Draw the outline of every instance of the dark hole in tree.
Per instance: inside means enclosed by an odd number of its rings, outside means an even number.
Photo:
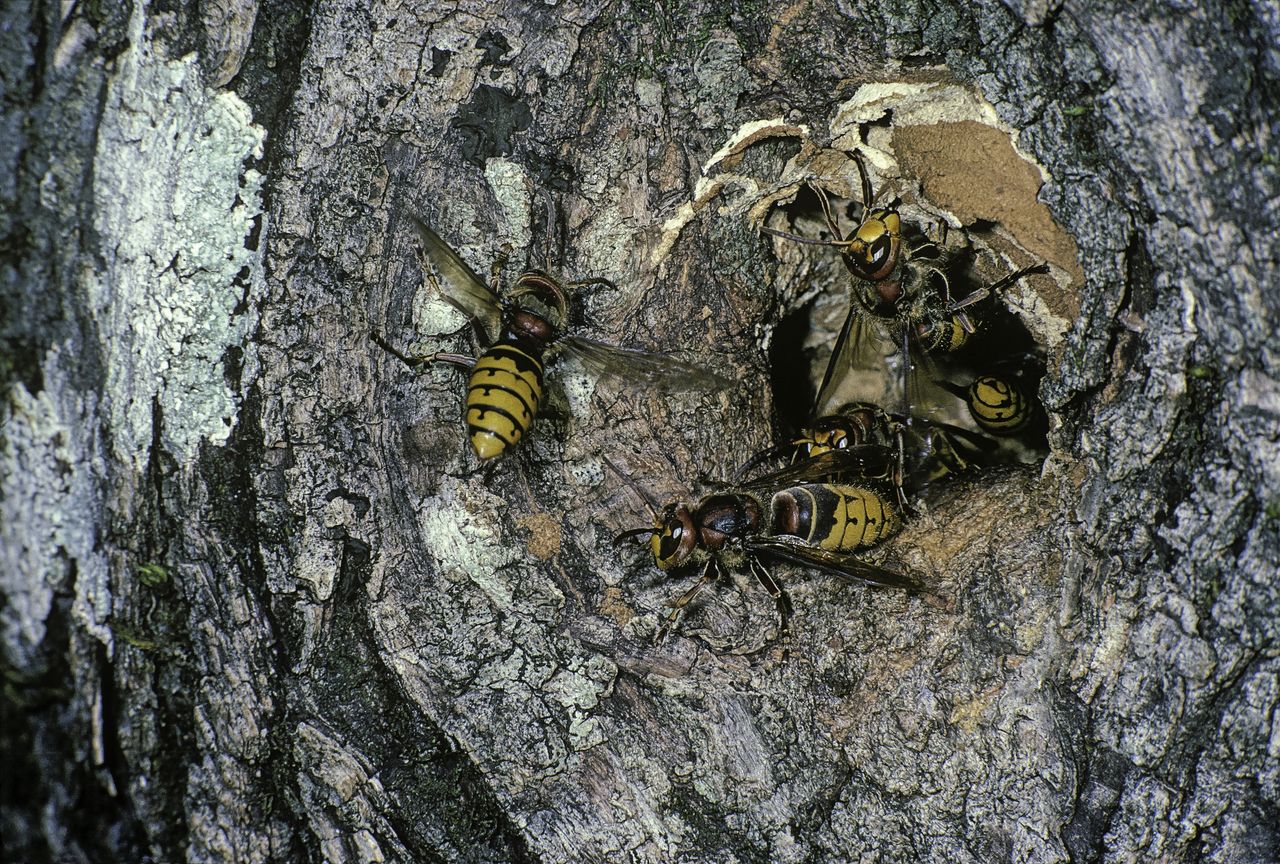
[[[805,341],[811,329],[811,316],[813,304],[809,303],[787,315],[776,326],[769,351],[770,379],[774,400],[778,440],[788,440],[810,420],[817,385],[811,379],[810,360],[805,351]]]

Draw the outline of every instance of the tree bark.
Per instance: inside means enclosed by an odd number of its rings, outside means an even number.
[[[0,434],[0,632],[4,673],[2,846],[6,860],[785,861],[1263,862],[1278,859],[1280,552],[1280,379],[1278,342],[1280,17],[1266,3],[1177,9],[1089,3],[640,5],[234,0],[111,5],[6,0],[0,39],[3,430]],[[1045,462],[975,473],[928,491],[925,513],[868,559],[911,572],[956,601],[952,609],[779,566],[797,611],[790,642],[772,640],[773,602],[751,584],[705,591],[672,640],[651,644],[669,599],[692,584],[661,575],[645,551],[613,547],[615,533],[651,522],[645,501],[694,500],[792,421],[850,296],[835,253],[771,240],[758,229],[810,179],[856,200],[855,147],[913,221],[942,217],[973,242],[988,276],[1042,260],[1052,267],[1002,297],[1048,355],[1049,454]],[[409,217],[424,218],[482,275],[498,260],[505,284],[529,265],[610,282],[573,290],[574,333],[693,360],[733,379],[732,387],[668,393],[593,374],[566,358],[549,364],[549,404],[517,451],[480,467],[461,421],[462,374],[443,364],[411,370],[370,337],[416,352],[475,350],[470,328],[432,286]]]

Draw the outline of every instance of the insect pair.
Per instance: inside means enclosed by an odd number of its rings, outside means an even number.
[[[499,293],[496,272],[493,285],[487,284],[426,224],[414,217],[413,221],[426,255],[444,279],[439,288],[444,299],[471,319],[484,349],[477,358],[439,351],[416,359],[405,354],[375,334],[374,340],[412,367],[431,362],[446,362],[471,369],[465,403],[465,418],[472,447],[481,460],[492,460],[520,442],[525,436],[543,404],[546,355],[554,349],[556,358],[574,357],[590,372],[599,376],[618,376],[630,383],[666,390],[678,387],[702,388],[728,385],[728,381],[716,373],[665,354],[616,346],[566,332],[569,300],[566,285],[543,270],[527,270],[516,279],[505,298]],[[571,288],[595,284],[613,285],[607,279],[595,278],[567,283]]]
[[[850,402],[810,422],[790,440],[757,453],[735,473],[742,478],[762,464],[778,458],[788,458],[793,464],[820,457],[834,451],[854,450],[865,455],[848,465],[860,478],[888,485],[894,490],[898,506],[905,514],[912,511],[908,490],[915,490],[943,476],[968,470],[971,464],[986,464],[990,459],[996,445],[988,438],[952,424],[890,413],[880,406],[869,402]],[[874,460],[865,456],[872,451],[880,454]]]
[[[616,536],[615,543],[646,536],[656,566],[664,571],[701,567],[698,581],[669,604],[668,615],[654,637],[659,643],[674,629],[686,607],[710,586],[726,579],[728,571],[746,569],[774,600],[779,618],[779,636],[787,633],[793,608],[785,590],[773,576],[767,562],[771,559],[799,564],[854,581],[915,592],[929,593],[912,577],[863,561],[858,554],[899,532],[903,522],[895,501],[871,483],[843,479],[888,475],[888,450],[875,444],[832,450],[702,498],[697,504],[672,503],[659,510],[645,500],[654,518],[653,526],[630,529]]]

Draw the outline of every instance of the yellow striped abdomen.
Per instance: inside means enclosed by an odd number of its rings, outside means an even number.
[[[798,536],[807,544],[829,551],[849,552],[870,546],[896,533],[902,527],[898,515],[884,498],[874,490],[845,484],[807,484],[780,491],[773,496],[772,504],[771,533]]]
[[[944,353],[956,351],[963,347],[968,341],[970,334],[965,328],[957,315],[951,315],[943,319],[920,324],[916,330],[924,351],[931,353]]]
[[[1014,382],[991,376],[981,376],[969,386],[967,403],[972,417],[981,428],[994,435],[1010,435],[1019,433],[1029,422],[1032,416],[1031,403],[1022,389]]]
[[[493,345],[478,358],[468,383],[465,417],[473,447],[480,458],[486,460],[498,456],[508,447],[517,444],[533,422],[541,400],[543,367],[541,359],[510,341],[504,340]]]

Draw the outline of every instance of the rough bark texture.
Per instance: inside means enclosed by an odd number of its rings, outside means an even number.
[[[1263,2],[1180,9],[1097,3],[628,5],[255,0],[113,4],[5,0],[0,39],[0,301],[5,398],[0,446],[0,636],[5,677],[0,752],[7,774],[0,831],[6,860],[875,861],[1261,862],[1280,859],[1280,620],[1280,346],[1278,340],[1280,14]],[[953,611],[783,568],[798,613],[789,647],[768,641],[772,604],[754,587],[716,589],[662,648],[650,641],[675,584],[610,537],[649,519],[639,489],[661,501],[689,496],[772,439],[774,404],[790,405],[787,353],[822,340],[847,297],[830,256],[765,240],[760,221],[807,176],[849,184],[848,149],[867,143],[891,153],[906,206],[953,216],[995,260],[1055,265],[1008,300],[1051,356],[1042,395],[1054,421],[1048,462],[953,482],[876,558],[915,571],[958,600]],[[614,281],[578,295],[578,332],[708,362],[737,380],[725,392],[640,393],[560,363],[549,408],[519,453],[478,469],[460,422],[461,375],[446,365],[414,373],[369,340],[470,351],[465,323],[425,282],[408,215],[425,217],[482,273],[508,245],[507,281],[529,262]]]

